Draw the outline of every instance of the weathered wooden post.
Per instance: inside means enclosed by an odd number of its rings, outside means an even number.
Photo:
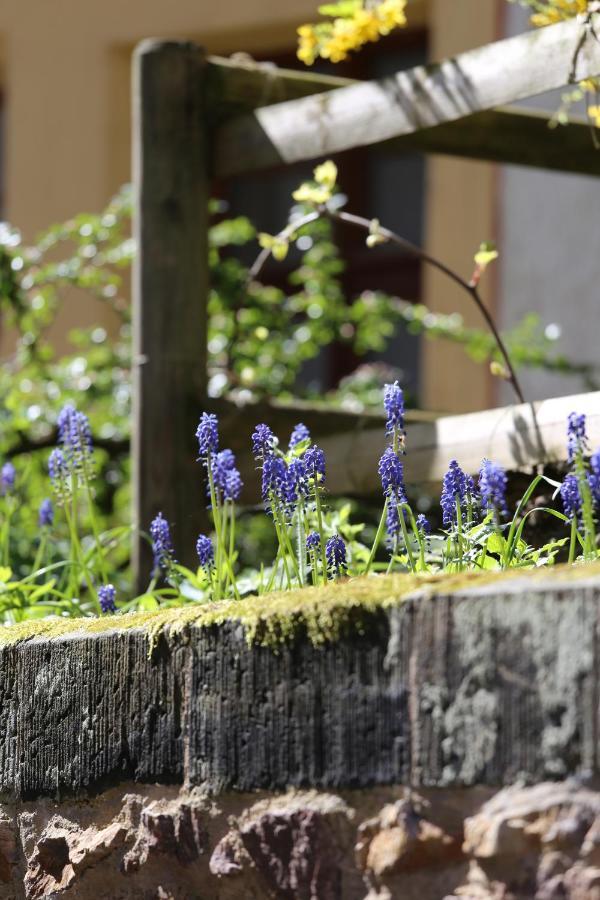
[[[134,229],[137,251],[133,275],[133,423],[132,432],[134,521],[137,529],[134,543],[133,562],[136,590],[143,590],[150,574],[151,556],[148,544],[140,535],[160,510],[173,525],[179,559],[190,562],[203,511],[200,472],[195,462],[194,430],[206,393],[206,304],[208,288],[207,209],[209,190],[205,89],[206,60],[203,50],[193,43],[145,41],[135,51],[133,81],[133,174],[135,193]]]

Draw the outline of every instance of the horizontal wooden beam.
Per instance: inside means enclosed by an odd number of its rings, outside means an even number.
[[[208,61],[209,99],[215,103],[215,113],[220,120],[230,119],[241,112],[248,112],[261,107],[317,94],[358,83],[355,79],[319,74],[309,70],[298,70],[281,68],[272,63],[256,61],[241,55],[230,57],[209,56]]]
[[[397,149],[421,150],[597,174],[600,167],[585,126],[580,123],[550,132],[544,130],[544,118],[497,108],[600,73],[600,44],[576,19],[475,49],[435,65],[417,67],[377,81],[348,83],[300,72],[292,73],[248,63],[241,67],[212,60],[213,97],[221,104],[218,120],[227,119],[233,112],[261,103],[260,107],[223,122],[216,132],[213,157],[215,175],[226,176],[329,155],[349,149],[400,138]],[[568,159],[573,146],[578,150],[576,168]],[[496,109],[492,117],[478,119],[479,114]],[[528,146],[533,136],[537,145]],[[520,144],[514,147],[515,134]]]
[[[537,110],[507,107],[479,113],[464,119],[386,142],[384,147],[401,152],[409,151],[447,155],[511,165],[516,165],[577,174],[600,175],[600,154],[593,141],[589,123],[581,119],[572,119],[567,125],[550,128],[550,115]]]
[[[434,417],[430,414],[411,413],[407,418],[407,454],[405,458],[405,473],[407,481],[412,484],[435,485],[440,483],[451,459],[456,457],[465,471],[476,475],[483,458],[490,458],[510,471],[528,472],[543,463],[561,463],[566,461],[566,424],[569,413],[575,411],[586,414],[591,448],[600,447],[600,392],[577,395],[457,416]],[[314,438],[325,451],[327,460],[327,486],[331,495],[369,496],[381,492],[377,464],[386,444],[383,416],[369,414],[355,415],[342,412],[334,413],[309,407],[299,410],[291,406],[269,406],[236,408],[231,404],[220,404],[218,408],[222,419],[223,444],[231,443],[236,451],[245,483],[244,498],[246,502],[258,500],[259,480],[255,463],[248,450],[252,426],[259,421],[269,422],[285,443],[292,425],[301,419],[310,427]]]

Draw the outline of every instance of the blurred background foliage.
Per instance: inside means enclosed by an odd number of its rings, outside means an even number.
[[[0,368],[0,462],[12,457],[18,469],[18,489],[24,497],[17,514],[15,557],[23,571],[31,561],[31,543],[37,532],[37,506],[49,491],[46,467],[48,448],[54,444],[56,415],[65,402],[72,399],[90,418],[98,451],[97,500],[105,528],[127,523],[129,514],[129,464],[131,321],[127,290],[129,270],[135,250],[131,234],[131,190],[125,187],[100,215],[82,215],[47,230],[32,247],[24,245],[18,232],[5,224],[0,229],[0,315],[5,341],[14,350]],[[438,315],[421,306],[373,289],[349,298],[343,288],[344,265],[328,220],[318,220],[298,232],[293,268],[284,287],[250,281],[244,260],[256,248],[256,229],[246,217],[228,218],[224,204],[213,200],[210,239],[211,290],[209,300],[209,391],[212,396],[234,395],[240,403],[263,397],[323,401],[323,387],[302,376],[306,366],[334,341],[347,344],[358,358],[383,351],[400,328],[433,339],[445,339],[461,345],[470,356],[486,365],[497,359],[493,336],[482,330],[465,327],[460,315]],[[517,367],[539,367],[581,376],[589,389],[597,388],[594,366],[568,360],[557,349],[555,334],[531,314],[505,337]],[[401,359],[397,368],[371,362],[361,365],[325,395],[327,402],[358,412],[366,408],[379,408],[382,384],[402,375]],[[112,328],[95,326],[70,332],[67,346],[57,326],[61,303],[66,292],[91,294],[111,309]],[[241,561],[256,559],[264,542],[273,538],[263,515],[256,518],[256,529],[245,527]],[[126,573],[128,548],[124,542],[121,564]],[[55,547],[57,558],[61,555],[60,535]],[[418,398],[408,397],[410,407]],[[62,350],[55,348],[59,336]]]

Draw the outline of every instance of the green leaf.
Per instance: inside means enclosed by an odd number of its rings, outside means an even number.
[[[499,255],[494,243],[490,242],[483,242],[474,257],[474,261],[481,269],[485,269],[491,262],[497,259]]]
[[[142,611],[155,611],[159,608],[159,604],[156,599],[152,594],[146,594],[136,598],[135,602],[138,609]]]
[[[494,553],[499,555],[503,555],[507,546],[507,542],[505,538],[494,530],[489,536],[486,543],[486,547],[489,553]]]

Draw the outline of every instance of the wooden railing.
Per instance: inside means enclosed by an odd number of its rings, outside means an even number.
[[[189,560],[204,514],[204,498],[197,466],[194,432],[200,410],[219,407],[225,441],[243,449],[255,422],[265,419],[287,428],[298,419],[297,410],[278,405],[240,409],[229,403],[214,404],[207,396],[208,201],[212,179],[325,156],[367,144],[386,142],[399,152],[414,150],[599,175],[600,162],[586,123],[577,122],[549,131],[547,117],[505,105],[600,73],[600,45],[589,26],[574,20],[476,49],[435,66],[419,67],[378,81],[355,83],[342,79],[288,71],[263,64],[208,58],[197,44],[147,41],[135,50],[133,86],[133,142],[136,201],[134,231],[138,249],[133,278],[134,348],[133,466],[135,522],[144,529],[159,509],[175,524],[184,562]],[[560,454],[555,407],[541,407],[535,427],[528,407],[440,420],[422,417],[412,431],[406,476],[415,480],[438,480],[449,456],[458,455],[465,466],[475,465],[486,452],[510,467],[533,465],[551,451]],[[337,493],[366,494],[377,489],[374,461],[382,441],[381,419],[372,416],[303,409],[302,414],[330,455],[330,489]],[[141,584],[149,565],[147,543],[137,540],[133,560]],[[589,412],[599,399],[578,400],[580,410]],[[242,456],[242,468],[250,474],[251,462]]]

